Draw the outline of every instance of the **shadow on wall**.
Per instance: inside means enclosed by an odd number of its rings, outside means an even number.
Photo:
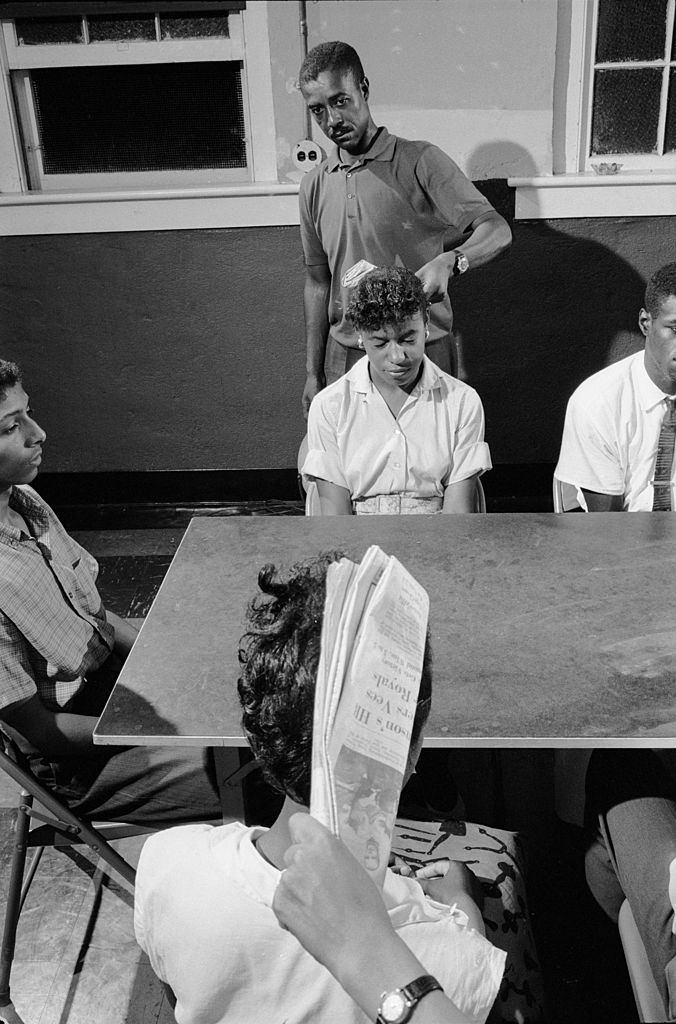
[[[495,463],[556,462],[567,400],[578,383],[593,372],[643,347],[637,323],[646,281],[619,252],[643,254],[647,274],[667,260],[658,256],[651,262],[648,228],[623,219],[605,218],[548,222],[543,220],[514,222],[514,194],[503,181],[481,182],[482,168],[501,168],[500,173],[526,176],[537,173],[531,157],[523,147],[505,141],[478,147],[469,160],[468,174],[512,225],[514,239],[510,253],[451,285],[459,356],[459,375],[477,388],[486,409],[486,434]]]

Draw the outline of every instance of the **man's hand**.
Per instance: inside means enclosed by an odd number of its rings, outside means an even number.
[[[451,263],[455,258],[453,254],[443,253],[424,265],[416,272],[416,276],[422,281],[424,293],[430,302],[437,302],[443,300],[448,291],[448,283],[451,270]]]
[[[325,386],[325,379],[323,375],[316,374],[308,374],[306,380],[302,398],[303,417],[307,420],[310,406],[313,399]]]

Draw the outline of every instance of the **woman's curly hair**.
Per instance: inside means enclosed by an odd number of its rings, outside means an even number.
[[[419,278],[411,271],[402,267],[391,266],[376,268],[364,276],[353,289],[347,308],[347,316],[357,330],[372,332],[387,324],[399,323],[421,312],[424,319],[428,308],[428,301]]]
[[[240,641],[239,659],[241,670],[238,686],[244,732],[268,782],[274,789],[308,807],[310,800],[313,720],[315,684],[320,655],[321,635],[326,588],[326,575],[330,564],[344,557],[342,552],[332,551],[293,566],[283,578],[274,565],[264,565],[257,578],[262,595],[253,599],[248,608],[248,629]],[[431,692],[431,656],[427,641],[417,710],[413,726],[412,745],[416,740],[428,715]]]

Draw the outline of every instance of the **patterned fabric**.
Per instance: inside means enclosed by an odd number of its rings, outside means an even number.
[[[0,708],[38,694],[47,707],[62,708],[81,688],[85,675],[101,666],[109,656],[114,643],[114,630],[108,623],[95,583],[98,567],[96,560],[69,536],[53,512],[29,486],[14,486],[10,496],[10,507],[24,518],[31,534],[8,526],[0,526]]]
[[[397,819],[391,852],[412,866],[443,859],[465,862],[481,884],[484,901],[482,911],[487,939],[507,953],[507,961],[499,993],[488,1018],[489,1024],[541,1024],[544,1020],[544,999],[542,978],[529,918],[524,877],[525,857],[518,834],[495,828],[454,820],[434,822]]]
[[[403,492],[404,493],[384,494],[377,495],[353,501],[353,507],[356,514],[389,514],[396,515],[419,514],[435,514],[442,510],[443,500],[440,496],[421,497]]]
[[[661,428],[658,443],[653,484],[653,511],[672,511],[671,488],[671,480],[676,438],[676,401],[666,399],[667,407]]]

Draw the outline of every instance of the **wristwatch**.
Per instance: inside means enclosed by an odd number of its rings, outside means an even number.
[[[452,276],[458,276],[466,272],[469,268],[469,261],[465,254],[460,249],[454,250],[455,256],[455,260],[452,271]]]
[[[440,984],[432,975],[422,975],[407,985],[389,992],[382,992],[376,1020],[376,1024],[404,1024],[411,1019],[417,1005],[424,996],[435,990],[443,990]]]

